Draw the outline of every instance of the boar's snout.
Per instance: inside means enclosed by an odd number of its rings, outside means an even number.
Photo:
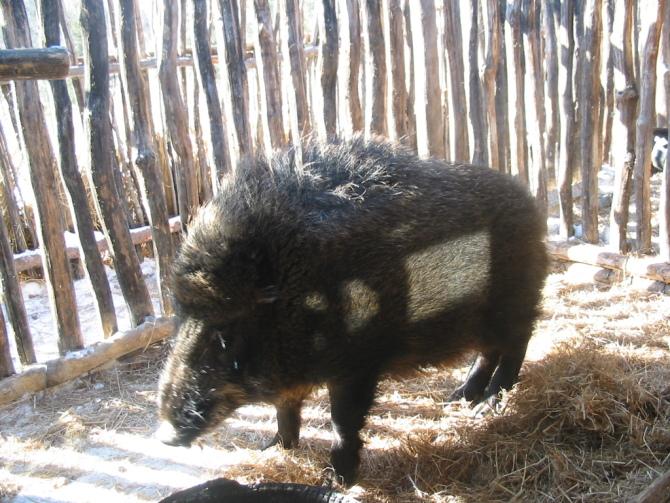
[[[163,443],[172,446],[183,446],[187,447],[190,446],[191,440],[186,438],[182,435],[179,432],[169,421],[162,421],[158,429],[155,434],[155,437]]]

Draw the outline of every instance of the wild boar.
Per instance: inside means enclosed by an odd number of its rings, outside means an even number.
[[[324,384],[328,387],[335,440],[331,452],[331,464],[347,485],[356,480],[361,442],[359,434],[374,399],[376,385],[385,374],[401,374],[421,367],[452,364],[473,351],[480,354],[467,380],[452,396],[479,402],[515,384],[537,316],[548,262],[543,238],[547,224],[526,189],[510,177],[486,168],[421,159],[397,145],[358,138],[326,144],[314,142],[304,147],[302,164],[296,164],[293,151],[247,161],[223,181],[220,193],[194,218],[174,265],[173,290],[180,326],[172,353],[165,366],[159,386],[160,437],[168,444],[186,445],[246,403],[265,402],[276,406],[278,431],[272,443],[295,447],[299,437],[301,403],[314,387]]]

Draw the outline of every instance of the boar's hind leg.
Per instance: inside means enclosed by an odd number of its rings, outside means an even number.
[[[275,405],[278,426],[278,430],[272,441],[263,448],[266,449],[275,445],[279,445],[284,448],[289,449],[296,447],[298,445],[301,422],[301,409],[304,396],[298,396],[283,400]]]
[[[362,444],[359,434],[360,429],[364,426],[366,416],[373,402],[377,381],[377,375],[370,375],[357,378],[351,378],[344,382],[328,382],[331,407],[331,416],[335,437],[331,452],[331,463],[337,475],[342,478],[345,485],[350,486],[355,482],[360,460],[359,452]]]
[[[449,398],[450,401],[455,401],[464,398],[468,401],[477,402],[483,398],[488,384],[500,360],[500,353],[496,351],[492,351],[484,354],[480,354],[469,372],[465,382],[460,387],[455,390]]]

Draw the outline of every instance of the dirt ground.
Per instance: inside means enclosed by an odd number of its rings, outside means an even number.
[[[359,484],[346,492],[362,501],[628,501],[670,467],[670,297],[626,285],[600,286],[580,269],[557,265],[546,284],[544,307],[518,386],[508,394],[503,413],[478,416],[465,404],[444,402],[467,372],[468,362],[458,369],[428,369],[411,379],[383,382],[363,435],[366,442]],[[273,481],[319,484],[324,483],[331,436],[326,392],[320,390],[304,409],[301,446],[290,452],[273,447],[265,451],[257,449],[273,435],[276,427],[272,407],[246,406],[191,449],[167,447],[151,437],[156,427],[156,380],[168,347],[161,345],[100,372],[0,409],[0,500],[12,502],[155,501],[172,492],[220,476],[244,482]]]

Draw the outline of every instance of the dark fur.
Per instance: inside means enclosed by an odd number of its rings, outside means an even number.
[[[160,385],[160,415],[177,429],[175,443],[187,443],[244,403],[264,401],[277,406],[278,433],[274,441],[290,447],[298,441],[301,401],[313,386],[328,384],[336,439],[331,463],[347,483],[355,479],[361,442],[358,435],[373,400],[376,385],[383,374],[404,372],[425,366],[451,363],[472,350],[481,355],[470,377],[454,396],[480,401],[515,383],[536,318],[548,261],[543,241],[545,224],[528,192],[509,177],[485,168],[419,159],[403,149],[387,143],[366,142],[359,138],[333,145],[313,144],[304,149],[304,171],[297,169],[291,152],[245,164],[226,180],[221,193],[193,222],[175,265],[173,289],[182,325]]]

